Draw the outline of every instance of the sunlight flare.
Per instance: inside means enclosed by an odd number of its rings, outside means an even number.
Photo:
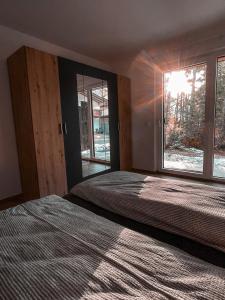
[[[178,95],[183,93],[186,94],[186,95],[191,93],[191,85],[186,75],[185,76],[185,71],[182,71],[178,70],[180,71],[175,71],[168,73],[167,72],[165,77],[166,83],[166,91],[171,94],[172,97],[176,97]]]

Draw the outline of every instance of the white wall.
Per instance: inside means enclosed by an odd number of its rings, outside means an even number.
[[[155,138],[156,138],[155,131],[155,115],[154,113],[155,109],[154,88],[153,89],[154,81],[154,66],[147,52],[143,50],[137,55],[126,60],[114,62],[115,71],[124,75],[131,79],[132,114],[132,148],[133,168],[141,170],[156,171],[156,161],[155,156],[156,152],[155,147],[156,147]]]
[[[19,48],[24,45],[38,49],[57,55],[90,65],[96,67],[111,71],[111,68],[107,65],[101,62],[55,45],[8,28],[0,25],[0,199],[2,199],[21,193],[20,175],[19,172],[17,152],[13,119],[9,85],[6,60],[12,54]]]

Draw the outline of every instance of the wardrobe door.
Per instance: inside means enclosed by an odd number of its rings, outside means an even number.
[[[132,148],[131,125],[131,84],[130,79],[121,75],[118,75],[117,78],[118,93],[119,113],[120,133],[119,131],[120,147],[120,168],[121,170],[125,170],[127,171],[132,170]]]
[[[111,171],[119,170],[119,143],[118,120],[117,85],[117,75],[62,58],[58,58],[61,95],[62,114],[64,133],[64,140],[67,170],[68,188],[70,188],[75,184],[87,178]]]
[[[65,164],[64,147],[63,136],[61,132],[61,125],[62,121],[61,116],[61,110],[58,67],[57,57],[44,52],[29,48],[26,48],[28,77],[30,94],[30,100],[32,115],[36,153],[37,166],[40,196],[48,195],[53,193],[61,196],[65,195],[67,189]]]
[[[30,96],[27,69],[27,63],[26,48],[24,46],[7,59],[11,92],[11,96],[14,119],[15,130],[16,136],[18,157],[19,163],[21,182],[23,197],[28,200],[40,197],[38,178],[36,155],[35,145],[32,121],[32,117],[30,101]]]
[[[21,179],[23,193],[26,200],[32,199],[51,194],[56,194],[63,197],[67,192],[67,188],[65,164],[64,147],[63,136],[61,132],[61,109],[57,57],[28,47],[24,47],[20,49],[8,59],[8,65],[10,78],[12,99],[16,133]]]

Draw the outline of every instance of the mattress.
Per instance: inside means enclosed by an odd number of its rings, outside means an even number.
[[[31,201],[13,208],[0,212],[0,299],[90,299],[189,299],[225,299],[225,270],[194,257],[170,245],[161,242],[115,223],[88,210],[73,204],[57,196],[50,196],[37,200]]]
[[[174,246],[194,256],[204,260],[210,263],[220,267],[225,268],[225,252],[220,251],[216,249],[193,240],[158,228],[138,222],[129,218],[117,214],[98,206],[91,202],[78,197],[72,194],[68,194],[62,197],[73,203],[89,210],[100,216],[101,216],[116,223],[145,235],[163,242]]]
[[[71,191],[75,195],[106,209],[139,222],[145,224],[153,226],[194,240],[225,252],[225,189],[200,184],[196,184],[177,180],[165,179],[128,172],[119,171],[95,177],[85,181],[75,186]]]

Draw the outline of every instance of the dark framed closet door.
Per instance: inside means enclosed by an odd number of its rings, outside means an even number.
[[[68,188],[72,188],[75,184],[80,182],[85,179],[104,173],[112,171],[119,170],[120,166],[119,144],[118,115],[117,75],[106,71],[59,57],[58,60],[61,98],[62,116],[62,127],[64,138],[66,165]],[[95,167],[98,166],[98,171],[92,174],[84,174],[84,166],[89,163]],[[86,120],[85,114],[90,117]],[[105,169],[101,167],[105,165]],[[85,136],[82,135],[85,131]]]

